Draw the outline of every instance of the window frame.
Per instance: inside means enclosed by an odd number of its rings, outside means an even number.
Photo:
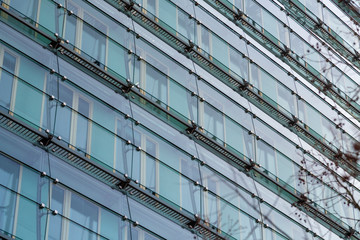
[[[169,112],[170,108],[170,86],[169,67],[165,65],[161,62],[159,61],[153,56],[148,52],[141,48],[138,48],[139,54],[141,56],[144,58],[139,60],[139,81],[134,84],[138,84],[141,90],[139,91],[144,95],[149,94],[152,96],[156,97],[156,99],[162,102],[162,100],[158,98],[159,96],[152,95],[152,93],[147,91],[146,89],[147,83],[147,68],[154,69],[154,71],[158,71],[161,75],[162,73],[166,79],[166,93],[164,94],[166,97],[166,102],[163,102],[166,104],[166,108]],[[165,71],[158,69],[153,62],[156,62],[156,64],[161,66]],[[152,62],[148,61],[149,57],[150,58]],[[160,83],[159,86],[160,87]]]
[[[94,20],[104,26],[106,30],[104,32],[94,27],[95,31],[99,31],[101,33],[100,34],[104,35],[105,45],[104,59],[104,63],[101,63],[99,60],[85,52],[85,54],[91,57],[94,61],[93,63],[100,66],[100,64],[104,64],[106,70],[108,55],[108,50],[109,46],[108,42],[109,28],[105,23],[88,12],[83,8],[73,1],[69,0],[67,0],[67,8],[70,3],[71,7],[77,10],[76,19],[75,33],[74,51],[79,54],[83,53],[82,46],[82,39],[84,28],[84,24],[87,25],[92,25],[86,21],[85,22],[84,17],[86,14]],[[62,37],[63,35],[66,39],[67,38],[66,34],[68,22],[68,18],[73,14],[66,14],[67,9],[63,8],[65,12],[64,17],[64,24],[65,22],[62,32]]]
[[[87,135],[86,140],[85,153],[87,158],[91,158],[90,157],[89,153],[91,153],[91,146],[92,120],[94,103],[92,102],[90,98],[81,93],[75,89],[71,87],[66,84],[60,83],[60,86],[66,89],[72,93],[72,101],[71,106],[68,102],[71,113],[70,121],[69,138],[69,147],[74,150],[77,149],[84,150],[82,149],[76,145],[77,135],[77,126],[79,117],[78,115],[87,119],[88,124],[87,129]],[[79,99],[83,100],[89,104],[89,115],[88,117],[84,116],[83,115],[79,110]]]
[[[14,75],[12,81],[12,86],[10,99],[9,106],[9,114],[13,116],[14,114],[16,98],[17,86],[18,82],[18,78],[20,67],[20,56],[15,53],[15,52],[4,46],[0,46],[0,65],[2,68],[0,68],[0,80],[2,74],[3,68],[5,53],[6,52],[15,58],[15,68],[13,73],[12,74]]]

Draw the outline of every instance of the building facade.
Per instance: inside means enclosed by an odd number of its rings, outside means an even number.
[[[316,0],[0,0],[0,239],[109,239],[113,240],[198,239],[359,239],[359,209],[348,203],[345,195],[331,183],[336,177],[348,172],[348,184],[355,199],[359,199],[359,168],[357,162],[349,162],[346,157],[358,139],[360,115],[359,98],[360,67],[358,26],[360,15],[358,3],[350,1]],[[322,173],[332,164],[340,167],[332,177]]]

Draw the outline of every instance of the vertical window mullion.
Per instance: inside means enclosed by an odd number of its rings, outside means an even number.
[[[19,194],[21,190],[22,180],[23,167],[24,166],[20,165],[19,170],[19,178],[17,192],[16,197],[15,210],[14,215],[15,215],[14,219],[13,230],[13,235],[16,235],[17,225],[19,210],[20,195]]]
[[[72,106],[70,112],[71,110],[71,115],[70,132],[70,144],[76,148],[76,138],[77,120],[78,115],[77,117],[78,100],[78,96],[71,90],[71,91],[73,95],[73,99]]]
[[[66,189],[64,194],[63,217],[62,221],[61,240],[66,240],[70,238],[69,233],[69,224],[70,224],[68,219],[70,219],[71,198],[71,192],[67,190]]]

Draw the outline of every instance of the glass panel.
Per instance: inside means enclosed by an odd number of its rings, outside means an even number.
[[[26,81],[35,87],[39,89],[35,89],[22,81],[18,81],[16,85],[16,94],[14,111],[34,124],[38,126],[40,125],[43,103],[44,95],[39,90],[43,89],[44,86],[45,74],[44,70],[39,67],[33,64],[27,64],[25,63],[20,65],[20,76],[26,76]]]
[[[65,190],[55,185],[52,185],[51,205],[51,209],[56,210],[62,215],[64,214],[63,204],[64,200]],[[51,240],[56,240],[61,239],[62,227],[62,222],[63,222],[60,216],[55,216],[51,214],[49,216],[49,224],[48,239]]]
[[[76,44],[76,28],[77,20],[75,16],[73,15],[69,16],[66,16],[66,25],[64,26],[65,30],[64,32],[65,32],[63,37],[68,40],[69,40],[69,44],[70,42],[74,47]]]
[[[159,18],[173,29],[176,29],[176,20],[177,12],[178,12],[175,6],[170,2],[166,0],[158,0],[159,12],[158,17],[159,15]]]
[[[177,22],[178,22],[176,30],[182,35],[191,40],[194,42],[195,22],[195,21],[189,18],[187,14],[182,11],[178,10],[177,13],[178,17]]]
[[[144,82],[146,92],[150,93],[151,95],[155,97],[163,103],[167,104],[168,94],[168,83],[167,77],[152,67],[148,65],[146,65],[146,75],[145,84]]]
[[[10,109],[10,105],[11,97],[13,86],[13,82],[14,76],[11,74],[15,74],[16,58],[8,52],[4,51],[2,66],[4,70],[0,70],[0,104],[8,109]]]
[[[11,233],[13,228],[13,223],[15,215],[15,211],[16,195],[6,188],[13,189],[11,190],[17,191],[18,186],[19,170],[19,165],[4,156],[0,154],[0,186],[0,229],[5,231]]]
[[[95,232],[97,231],[98,223],[98,207],[92,203],[88,201],[73,193],[71,196],[70,219]],[[87,230],[82,228],[78,225],[70,222],[69,231],[69,236],[70,238],[87,240],[90,239],[96,240],[96,236]]]
[[[230,53],[230,68],[236,75],[240,76],[245,79],[248,79],[248,61],[244,58],[243,58],[241,53],[232,48],[229,49]]]
[[[173,171],[166,166],[162,164],[160,164],[159,169],[159,177],[160,189],[159,193],[164,197],[169,200],[175,203],[181,207],[182,205],[181,197],[187,198],[191,196],[188,193],[187,196],[182,196],[182,188],[186,188],[186,185],[190,183],[189,182],[182,178],[180,174],[174,171]]]
[[[290,93],[289,89],[285,88],[283,85],[279,84],[277,85],[278,95],[278,103],[288,111],[294,115],[295,117],[297,114],[295,108],[295,103],[294,105],[295,100],[295,96]]]
[[[131,79],[133,78],[132,73],[130,75],[129,68],[129,64],[131,64],[131,55],[127,54],[126,50],[120,47],[117,43],[110,39],[109,38],[108,45],[107,65],[111,70],[120,75],[127,78],[127,79]]]
[[[126,222],[122,221],[121,216],[115,215],[116,214],[110,212],[105,209],[101,209],[101,223],[100,234],[108,239],[121,240],[125,240],[130,239],[130,235],[129,230],[130,228],[128,222]],[[140,230],[139,226],[137,229]]]
[[[78,109],[79,107],[78,111],[83,115],[77,114],[76,137],[76,147],[86,152],[87,148],[87,143],[89,135],[88,136],[90,125],[90,123],[88,119],[90,110],[89,107],[89,103],[81,98],[79,98]]]
[[[20,0],[11,0],[10,2],[10,6],[16,9],[23,14],[29,17],[33,20],[36,20],[36,16],[38,8],[38,0],[30,0],[26,1]]]
[[[245,0],[245,13],[253,20],[257,23],[261,23],[262,15],[261,16],[262,11],[260,7],[255,3],[251,0],[247,0],[246,2]]]
[[[63,28],[64,12],[62,9],[58,9],[55,5],[52,0],[41,0],[39,18],[39,23],[43,26],[49,30],[54,33],[58,33],[63,36]]]
[[[275,151],[272,147],[262,141],[257,141],[257,162],[266,169],[266,174],[268,170],[271,174],[276,174],[276,168]]]
[[[204,103],[204,121],[203,125],[205,129],[214,135],[213,138],[214,140],[219,139],[224,142],[224,115],[208,104]]]
[[[229,48],[228,44],[217,36],[216,35],[212,35],[211,52],[209,52],[216,60],[220,62],[219,64],[222,65],[226,66],[224,67],[229,67]]]
[[[83,51],[88,54],[93,58],[94,58],[94,63],[98,65],[100,65],[100,63],[105,64],[106,42],[106,37],[98,31],[94,30],[97,29],[101,29],[102,31],[106,31],[107,27],[103,24],[97,20],[86,13],[84,13],[84,18],[87,22],[88,23],[83,23],[82,36],[81,47],[82,51]]]
[[[25,198],[20,197],[19,201],[18,208],[16,231],[15,235],[20,238],[25,239],[44,239],[43,235],[45,231],[46,222],[40,219],[46,219],[46,214],[42,214],[37,204]]]
[[[69,143],[70,143],[70,138],[71,120],[72,112],[70,108],[58,106],[56,116],[56,118],[55,133],[57,136],[61,136],[63,140]],[[72,92],[68,90],[64,91],[59,92],[65,94],[63,98],[64,99],[70,100],[70,103],[72,102]],[[67,102],[64,103],[69,103],[69,101]],[[66,89],[65,87],[64,90]]]
[[[194,97],[194,101],[188,92],[187,92],[185,88],[173,81],[170,81],[169,85],[169,104],[171,108],[175,110],[181,114],[189,119],[193,119],[195,118],[191,118],[190,113],[191,109],[196,107],[193,102],[196,102],[195,98]]]
[[[295,188],[295,176],[294,165],[292,161],[287,158],[282,154],[278,152],[277,151],[276,156],[277,160],[278,172],[277,176],[282,180],[291,186],[291,187]]]
[[[63,225],[62,224],[62,219],[60,215],[57,215],[55,216],[51,214],[49,214],[49,223],[48,240],[57,240],[61,239],[62,229]]]

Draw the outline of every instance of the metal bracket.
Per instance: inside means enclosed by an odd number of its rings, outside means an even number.
[[[244,80],[244,81],[243,85],[242,85],[238,88],[242,91],[246,90],[246,88],[247,90],[250,85],[250,83]]]
[[[346,235],[347,239],[348,238],[352,237],[355,233],[355,228],[354,230],[351,226],[349,230],[349,231]]]
[[[129,187],[129,184],[131,180],[128,178],[125,179],[127,180],[121,181],[118,185],[118,187],[121,189],[125,189],[128,185]]]
[[[193,134],[195,131],[197,127],[197,124],[196,126],[195,122],[192,121],[192,127],[190,127],[186,129],[186,133],[191,134]]]
[[[51,41],[51,43],[49,45],[50,48],[57,49],[60,47],[61,39],[57,33],[55,33],[56,41]]]
[[[192,229],[196,227],[200,222],[201,218],[196,214],[195,215],[195,220],[190,222],[190,223],[187,224],[188,227]]]
[[[293,115],[292,114],[293,121],[292,119],[289,123],[289,126],[292,127],[298,124],[299,123],[299,119]]]
[[[190,39],[189,42],[189,46],[186,46],[185,48],[185,52],[187,52],[187,53],[191,51],[195,45],[194,44]]]
[[[129,83],[128,86],[123,86],[121,89],[123,93],[129,93],[134,86],[132,83]]]
[[[126,3],[125,9],[128,11],[131,11],[133,8],[135,4],[133,1],[129,1],[131,2],[128,4]]]
[[[39,144],[45,147],[49,145],[51,142],[53,137],[54,136],[49,134],[47,137],[43,137],[43,138],[39,140]]]
[[[241,20],[243,18],[244,14],[243,12],[238,9],[238,13],[236,14],[234,14],[234,20],[237,21]]]
[[[250,160],[251,163],[245,167],[245,171],[248,172],[252,170],[256,165],[254,161]]]
[[[288,56],[290,54],[291,50],[287,47],[285,45],[285,48],[283,52],[282,50],[281,56],[284,57]]]

